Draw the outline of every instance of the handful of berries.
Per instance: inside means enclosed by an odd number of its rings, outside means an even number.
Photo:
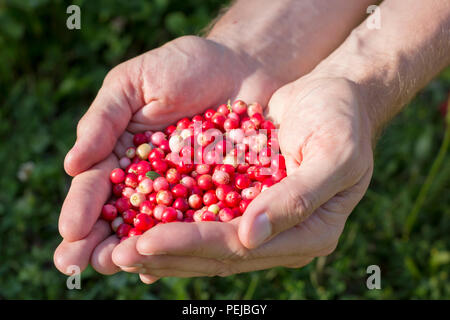
[[[110,223],[112,229],[122,241],[131,236],[139,235],[159,223],[167,223],[177,221],[191,222],[208,221],[218,221],[227,222],[243,214],[251,201],[267,188],[283,179],[286,175],[285,159],[279,152],[277,130],[273,123],[263,117],[263,110],[259,102],[248,105],[239,99],[232,104],[221,104],[216,110],[208,109],[203,114],[179,120],[176,125],[170,125],[163,131],[138,133],[133,136],[133,146],[128,148],[124,157],[119,160],[120,168],[113,169],[110,175],[113,197],[102,207],[101,217]]]

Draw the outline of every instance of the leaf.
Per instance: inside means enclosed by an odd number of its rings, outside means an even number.
[[[154,180],[158,177],[160,177],[160,174],[156,173],[158,172],[152,171],[148,171],[145,175],[149,178],[153,180]]]

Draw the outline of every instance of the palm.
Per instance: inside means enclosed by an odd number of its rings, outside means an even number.
[[[214,42],[195,37],[184,37],[119,65],[109,73],[93,104],[78,126],[78,142],[66,158],[65,165],[66,171],[76,176],[63,206],[60,219],[60,231],[65,239],[55,253],[55,263],[63,273],[68,265],[76,264],[83,268],[87,265],[89,257],[94,250],[100,254],[92,256],[97,268],[104,272],[114,271],[110,256],[104,254],[103,248],[111,248],[118,242],[113,237],[107,238],[110,228],[102,221],[97,221],[101,207],[109,195],[108,171],[118,166],[118,159],[131,143],[133,133],[161,129],[183,117],[192,115],[236,97],[250,101],[259,101],[266,104],[276,85],[264,74],[254,74],[253,65],[248,61],[244,61],[228,49]]]

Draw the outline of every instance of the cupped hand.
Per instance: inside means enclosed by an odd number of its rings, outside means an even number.
[[[90,108],[80,121],[77,128],[77,141],[65,158],[65,171],[74,177],[60,214],[59,225],[60,233],[64,239],[55,252],[54,257],[55,266],[62,272],[66,274],[69,266],[76,265],[83,269],[90,263],[101,273],[110,274],[120,270],[112,262],[110,254],[119,241],[115,236],[110,236],[110,227],[105,221],[98,220],[102,206],[109,196],[111,187],[109,180],[109,172],[118,165],[118,157],[123,156],[125,149],[132,144],[132,133],[161,129],[181,118],[199,113],[209,107],[213,107],[238,96],[248,101],[259,101],[266,104],[272,93],[280,86],[274,78],[264,72],[262,66],[241,52],[239,54],[217,42],[193,36],[187,36],[172,41],[160,48],[148,52],[121,64],[110,71]]]
[[[300,267],[310,262],[313,258],[330,254],[336,247],[348,216],[363,196],[368,187],[373,172],[372,128],[366,108],[366,102],[359,87],[346,79],[325,77],[313,73],[281,88],[271,98],[266,112],[280,127],[279,136],[281,152],[285,155],[288,174],[282,181],[261,193],[250,204],[243,216],[233,220],[229,223],[212,222],[159,224],[142,235],[128,239],[114,249],[112,257],[114,263],[126,271],[140,273],[142,282],[151,283],[161,277],[172,276],[183,277],[227,275],[281,266],[290,267]]]

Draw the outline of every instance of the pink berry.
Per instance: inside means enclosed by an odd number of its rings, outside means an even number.
[[[227,194],[233,190],[233,189],[231,186],[227,185],[221,185],[217,187],[215,191],[217,197],[220,201],[224,201]]]
[[[101,214],[102,218],[107,221],[113,221],[117,216],[117,208],[113,205],[109,204],[105,204],[102,209]]]
[[[252,200],[261,192],[255,187],[250,187],[243,189],[241,193],[243,199],[248,200]]]
[[[240,115],[244,114],[247,110],[247,104],[241,100],[238,100],[233,103],[232,108],[233,112],[238,113],[236,114]]]
[[[125,173],[121,168],[117,168],[113,170],[112,171],[110,175],[110,179],[112,183],[117,184],[122,183],[125,179]]]
[[[127,157],[123,157],[119,160],[119,164],[122,169],[125,169],[131,164],[131,160]]]
[[[166,138],[166,134],[165,134],[162,132],[159,131],[154,133],[153,134],[151,138],[151,143],[156,146],[160,146],[160,145]]]
[[[166,206],[162,205],[157,205],[154,209],[153,211],[153,215],[157,220],[161,221],[163,212],[166,208]]]
[[[134,188],[126,187],[125,187],[122,192],[122,196],[129,199],[132,195],[136,192]]]
[[[152,180],[148,178],[144,178],[139,184],[137,188],[135,189],[139,192],[143,194],[148,194],[152,192],[153,190],[153,180]]]
[[[188,202],[189,206],[193,209],[199,209],[201,208],[203,204],[202,202],[202,198],[200,195],[196,194],[191,194],[193,195],[189,196]]]
[[[224,185],[229,184],[231,179],[229,174],[226,172],[219,170],[217,170],[213,173],[212,178],[213,182],[217,185]]]
[[[248,105],[247,112],[248,116],[251,117],[256,114],[261,114],[262,116],[263,110],[263,109],[261,105],[257,102],[251,103],[253,104]]]
[[[186,176],[181,179],[180,183],[189,189],[193,189],[191,188],[196,185],[196,180],[193,178],[189,176]]]
[[[218,216],[219,214],[219,220],[223,222],[227,222],[232,220],[234,217],[233,210],[229,208],[224,208],[220,210]]]
[[[165,177],[157,177],[153,182],[153,188],[155,192],[157,192],[161,190],[168,190],[169,188],[169,184]]]
[[[158,192],[156,196],[156,200],[157,204],[162,205],[168,206],[169,205],[173,202],[173,196],[171,192],[167,190],[162,190]]]

